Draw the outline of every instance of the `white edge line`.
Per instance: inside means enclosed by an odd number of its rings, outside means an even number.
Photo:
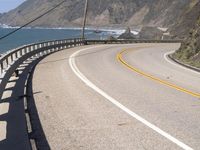
[[[116,106],[125,112],[129,115],[136,119],[148,127],[152,129],[161,135],[185,150],[192,150],[194,149],[190,147],[172,136],[159,128],[146,120],[135,113],[126,107],[110,96],[102,90],[96,86],[83,75],[80,71],[76,65],[75,61],[75,57],[81,52],[86,50],[93,49],[100,46],[96,46],[96,47],[82,49],[82,50],[77,51],[70,56],[69,60],[69,64],[72,70],[78,78],[79,78],[87,85],[95,91],[104,97]]]
[[[176,51],[171,51],[164,54],[164,59],[169,63],[183,69],[197,74],[200,75],[200,73],[198,72],[183,66],[169,59],[167,56],[175,52]]]

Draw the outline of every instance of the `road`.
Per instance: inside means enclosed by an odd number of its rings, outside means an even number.
[[[100,149],[111,149],[115,150],[120,149],[159,149],[200,149],[200,85],[200,74],[178,66],[177,64],[170,63],[164,58],[164,54],[170,51],[178,49],[181,44],[128,44],[126,45],[107,45],[85,46],[64,50],[48,56],[37,65],[33,75],[33,92],[36,105],[42,126],[49,144],[52,149],[61,149],[65,150],[70,149]]]

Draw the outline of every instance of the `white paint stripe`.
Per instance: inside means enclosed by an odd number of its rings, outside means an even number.
[[[6,131],[7,126],[7,122],[5,121],[0,121],[0,141],[2,141],[6,139],[6,135],[7,129]]]
[[[187,71],[189,71],[197,74],[200,75],[200,73],[198,72],[183,66],[169,59],[167,56],[175,52],[176,51],[171,51],[164,54],[164,59],[169,63],[176,66],[177,67],[178,67]]]
[[[123,105],[113,98],[107,94],[102,90],[96,86],[83,75],[80,71],[76,65],[75,60],[75,58],[80,52],[85,51],[87,50],[96,48],[97,47],[93,47],[91,48],[86,48],[78,51],[72,54],[69,59],[69,64],[71,68],[77,77],[78,77],[86,84],[95,91],[104,97],[116,106],[128,114],[142,123],[148,127],[152,129],[169,140],[176,144],[180,147],[186,150],[193,150],[192,148],[180,141],[164,131],[159,128],[146,120],[135,113]]]

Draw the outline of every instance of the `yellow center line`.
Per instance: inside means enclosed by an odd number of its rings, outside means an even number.
[[[121,52],[117,54],[117,60],[123,64],[125,66],[132,71],[133,71],[143,76],[159,83],[167,86],[182,92],[186,93],[195,97],[200,98],[200,93],[193,92],[184,88],[180,87],[176,85],[166,81],[153,76],[140,70],[139,69],[134,67],[129,64],[123,59],[122,54],[126,51],[128,50],[125,50],[121,51]]]

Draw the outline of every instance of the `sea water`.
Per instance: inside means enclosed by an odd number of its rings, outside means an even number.
[[[55,29],[45,28],[47,29],[41,28],[24,28],[9,36],[4,39],[0,40],[0,53],[3,53],[7,51],[18,47],[24,45],[33,43],[46,41],[53,40],[65,39],[78,38],[81,36],[81,29],[75,28]],[[110,36],[117,36],[119,33],[117,31],[103,30],[100,32],[96,33],[95,30],[96,29],[87,29],[85,33],[86,38],[89,39],[106,39]],[[14,28],[1,28],[0,26],[0,37],[4,36],[5,35],[14,30],[16,29]]]

